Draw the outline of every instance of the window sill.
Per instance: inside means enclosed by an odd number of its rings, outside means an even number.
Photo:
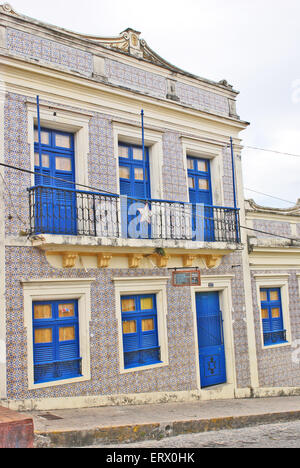
[[[163,362],[157,362],[159,363],[155,363],[143,366],[128,368],[124,368],[120,370],[120,374],[126,374],[132,372],[141,372],[143,371],[155,369],[168,366],[170,364]]]
[[[281,341],[283,342],[279,342],[272,344],[263,344],[263,349],[267,350],[270,349],[284,347],[289,346],[292,344],[288,341]]]
[[[32,386],[29,386],[29,390],[32,390],[45,388],[57,386],[74,384],[90,380],[90,376],[78,376],[80,377],[76,377],[68,379],[55,380],[47,382],[34,383]]]

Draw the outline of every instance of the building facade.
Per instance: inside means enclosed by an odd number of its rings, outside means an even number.
[[[231,398],[297,393],[300,386],[296,341],[300,339],[299,304],[299,206],[283,212],[260,207],[251,201],[244,202],[241,163],[241,133],[248,125],[236,113],[237,92],[225,80],[218,83],[194,76],[168,63],[154,52],[135,30],[129,28],[114,38],[84,36],[39,22],[15,12],[9,4],[0,5],[0,110],[1,116],[0,145],[0,245],[0,398],[3,405],[25,409],[46,409],[120,404]],[[186,280],[185,270],[193,273],[189,286],[177,285],[173,275],[176,271],[178,281]],[[269,238],[268,232],[283,236]],[[196,276],[200,270],[201,285]]]

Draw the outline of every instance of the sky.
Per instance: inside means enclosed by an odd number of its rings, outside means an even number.
[[[116,36],[128,27],[138,30],[151,48],[169,62],[193,74],[215,81],[226,79],[239,93],[237,107],[241,119],[251,123],[241,135],[245,147],[242,154],[244,181],[245,191],[246,198],[253,198],[258,204],[281,208],[293,206],[300,197],[300,94],[300,0],[184,0],[126,0],[63,0],[53,0],[46,2],[39,0],[11,0],[11,4],[16,11],[36,19],[77,32],[102,36]],[[249,146],[299,155],[298,157],[247,148]],[[262,195],[255,192],[261,192],[278,198]]]

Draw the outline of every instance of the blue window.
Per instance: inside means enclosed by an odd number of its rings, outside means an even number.
[[[156,295],[137,295],[133,296],[121,296],[122,322],[123,341],[124,359],[124,368],[138,367],[161,362],[160,357],[160,349],[158,339],[157,320],[156,299]]]
[[[207,159],[201,159],[188,156],[187,160],[189,195],[189,200],[192,205],[193,213],[192,226],[194,231],[198,230],[199,228],[204,230],[203,235],[203,240],[208,241],[215,241],[214,226],[214,211],[211,207],[213,203],[212,196],[210,161]],[[203,223],[197,218],[196,204],[204,205],[203,216]]]
[[[281,292],[280,288],[263,288],[260,290],[261,308],[263,330],[264,344],[269,345],[286,342],[286,331],[284,328],[282,311]]]
[[[41,156],[39,153],[38,132],[35,128],[35,143],[34,147],[35,155],[35,185],[41,187],[36,197],[36,225],[37,231],[41,232],[59,234],[76,234],[76,193],[71,191],[75,189],[74,135],[72,134],[43,128],[41,131]]]
[[[190,157],[187,158],[188,173],[188,177],[190,200],[191,203],[200,203],[211,206],[212,204],[211,178],[210,173],[210,161],[206,159],[202,159]]]
[[[148,148],[145,148],[145,154],[143,154],[143,148],[139,146],[120,143],[118,148],[119,152],[119,166],[120,188],[120,194],[129,197],[126,204],[122,205],[122,219],[123,233],[124,237],[139,238],[151,238],[151,228],[149,224],[141,221],[141,216],[138,211],[144,208],[147,203],[151,210],[151,204],[142,200],[149,200],[151,196],[150,185],[149,154]]]
[[[139,199],[148,199],[151,197],[150,188],[149,157],[149,153],[148,148],[145,148],[145,158],[144,160],[142,147],[135,145],[128,145],[120,142],[119,147],[120,194],[125,195]]]
[[[39,383],[71,378],[76,377],[81,375],[81,361],[79,347],[78,303],[74,300],[67,300],[65,301],[46,301],[33,303],[33,341],[34,363],[34,379],[35,383]]]

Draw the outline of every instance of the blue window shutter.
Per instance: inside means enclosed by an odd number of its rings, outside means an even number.
[[[57,301],[37,302],[33,303],[33,341],[34,363],[34,377],[35,383],[45,382],[76,377],[81,375],[81,363],[79,343],[78,301],[66,300],[68,301]],[[35,319],[34,314],[34,305],[51,305],[52,317],[45,319]],[[40,329],[52,329],[52,339],[51,343],[35,343],[35,331]],[[59,341],[59,329],[62,327],[75,327],[74,340],[64,341]],[[63,318],[59,317],[59,304],[64,304],[66,303],[74,305],[74,316]]]
[[[274,344],[286,341],[286,331],[284,327],[282,310],[281,293],[280,288],[263,288],[260,290],[266,294],[266,300],[261,300],[261,309],[266,310],[268,314],[268,318],[262,318],[262,325],[263,329],[264,341],[265,345]],[[277,292],[278,300],[271,300],[271,292]]]
[[[128,167],[130,170],[130,179],[126,180],[120,177],[120,194],[130,196],[139,199],[144,199],[146,194],[147,199],[151,197],[150,184],[149,157],[149,152],[148,148],[145,148],[145,161],[138,160],[133,158],[133,149],[137,148],[141,149],[141,147],[128,145],[119,143],[122,146],[128,148],[128,158],[119,157],[119,166],[124,167]],[[134,169],[142,169],[146,171],[146,181],[136,180],[134,176]]]
[[[124,364],[125,368],[139,367],[160,362],[160,350],[158,338],[157,321],[156,299],[155,295],[138,295],[134,296],[125,296],[121,299],[134,298],[135,306],[135,312],[122,312],[122,320],[125,321],[136,320],[136,333],[123,333]],[[141,299],[146,297],[152,297],[153,308],[150,310],[141,310]],[[153,319],[154,329],[149,331],[143,331],[142,325],[143,320]]]
[[[202,203],[211,206],[213,201],[212,198],[211,175],[210,168],[210,160],[204,160],[197,158],[188,157],[188,159],[191,163],[194,169],[188,169],[188,176],[193,180],[194,184],[194,188],[189,187],[190,201],[192,203]],[[202,161],[206,163],[207,169],[205,172],[199,171],[197,165],[198,161]],[[199,188],[199,181],[203,180],[206,181],[208,185],[208,189],[207,190]]]
[[[75,172],[74,135],[52,130],[42,129],[42,131],[47,132],[49,136],[49,144],[41,144],[42,154],[47,154],[49,158],[49,168],[35,166],[35,185],[37,186],[61,188],[61,191],[50,188],[48,190],[44,188],[41,191],[41,197],[37,196],[36,205],[36,221],[37,232],[41,232],[57,234],[70,234],[74,235],[77,233],[76,212],[76,196],[75,192],[63,190],[66,189],[75,190]],[[62,148],[55,145],[55,141],[56,135],[63,135],[69,137],[70,144],[70,148]],[[60,157],[70,161],[70,170],[61,170],[56,168],[56,158]],[[36,142],[34,148],[37,154],[40,148]]]

